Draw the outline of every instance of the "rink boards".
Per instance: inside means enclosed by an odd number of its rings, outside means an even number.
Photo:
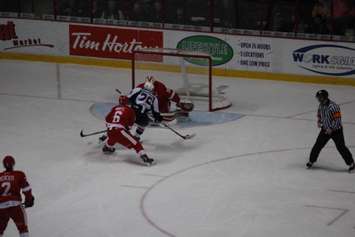
[[[224,34],[213,34],[197,32],[150,29],[131,27],[120,27],[34,20],[0,18],[1,29],[0,40],[0,58],[63,63],[68,63],[125,68],[131,68],[130,60],[133,51],[142,47],[157,48],[176,48],[186,50],[207,52],[212,56],[214,68],[212,73],[216,76],[220,76],[303,82],[355,85],[355,44],[342,42],[301,40],[280,38],[247,36]],[[167,57],[161,59],[161,70],[170,71],[173,63]],[[203,66],[197,61],[186,59],[188,65],[192,68],[197,68]]]

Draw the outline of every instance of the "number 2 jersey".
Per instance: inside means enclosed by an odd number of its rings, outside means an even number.
[[[136,117],[135,113],[133,109],[127,106],[122,106],[118,105],[118,106],[113,107],[105,119],[107,128],[120,128],[128,130],[132,127],[135,122],[136,118]]]
[[[0,173],[0,209],[21,205],[22,202],[21,189],[25,196],[32,196],[31,192],[31,188],[28,182],[27,181],[25,174],[21,171],[6,171]]]
[[[151,91],[145,90],[147,89],[136,87],[138,88],[133,89],[129,95],[128,96],[129,99],[133,109],[135,110],[137,114],[144,114],[151,113],[155,117],[158,113],[160,116],[159,109],[159,103],[157,98]]]

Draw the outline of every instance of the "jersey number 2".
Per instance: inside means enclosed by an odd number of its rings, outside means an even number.
[[[1,196],[6,196],[8,195],[11,188],[11,183],[9,182],[4,182],[3,184],[2,182],[1,188],[4,188],[5,189],[3,193],[2,192]]]

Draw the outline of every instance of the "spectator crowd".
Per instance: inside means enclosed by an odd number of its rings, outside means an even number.
[[[70,16],[94,19],[118,20],[161,23],[185,25],[202,26],[226,28],[268,31],[290,32],[316,34],[355,35],[355,0],[1,0],[0,12],[30,13],[39,18],[43,15]]]

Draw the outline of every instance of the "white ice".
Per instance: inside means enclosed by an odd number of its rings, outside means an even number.
[[[10,153],[17,159],[17,168],[25,171],[32,185],[36,201],[35,207],[28,209],[30,232],[32,237],[119,237],[162,237],[167,236],[202,237],[317,237],[355,237],[355,175],[346,173],[347,168],[331,142],[322,153],[315,170],[305,170],[304,165],[318,132],[315,121],[316,102],[313,94],[320,88],[328,89],[332,98],[342,105],[346,142],[355,153],[355,87],[350,87],[238,79],[216,78],[216,83],[230,85],[226,93],[234,106],[228,110],[246,115],[240,120],[220,125],[183,129],[183,133],[198,133],[193,140],[183,141],[165,129],[149,129],[144,136],[145,146],[148,154],[157,159],[158,163],[155,167],[140,167],[134,152],[119,150],[112,156],[106,156],[101,153],[96,137],[81,139],[78,132],[83,128],[91,130],[102,129],[104,123],[90,114],[89,107],[95,101],[112,101],[115,87],[127,91],[129,87],[130,70],[87,67],[72,65],[60,65],[59,70],[55,64],[13,61],[2,60],[0,64],[0,158]],[[12,223],[6,231],[5,236],[18,236]]]

